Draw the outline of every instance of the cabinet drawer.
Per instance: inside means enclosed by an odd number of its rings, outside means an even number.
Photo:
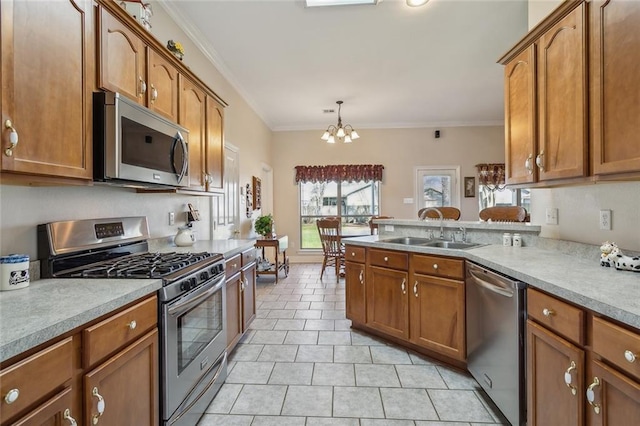
[[[412,260],[413,273],[425,274],[442,277],[464,280],[464,260],[458,259],[439,257],[441,256],[417,255],[413,255]]]
[[[365,254],[366,256],[366,251],[364,247],[358,247],[347,245],[345,249],[345,259],[348,261],[356,262],[360,263],[364,263],[366,259]]]
[[[600,355],[606,360],[621,368],[626,372],[640,379],[640,335],[600,318],[594,317],[593,322],[592,335],[593,351]]]
[[[374,249],[369,249],[369,263],[375,266],[379,266],[397,269],[407,270],[408,266],[408,253]]]
[[[257,249],[253,248],[251,249],[246,251],[242,253],[242,265],[243,267],[249,265],[254,262],[255,262],[256,256],[256,250]]]
[[[551,330],[581,345],[585,344],[584,334],[585,324],[585,314],[581,309],[577,308],[555,298],[534,290],[530,289],[527,292],[527,312],[529,317],[544,325]]]
[[[242,265],[241,264],[241,255],[239,254],[227,260],[225,265],[226,275],[227,278],[232,276],[236,273],[240,271]]]
[[[72,337],[69,337],[5,369],[0,372],[0,420],[3,424],[5,420],[14,416],[27,408],[37,401],[56,389],[72,378],[73,368],[73,350]],[[5,400],[13,389],[12,395],[18,395],[16,400],[10,404]]]
[[[83,367],[88,368],[129,343],[140,337],[157,325],[157,297],[155,296],[131,307],[95,325],[83,330],[83,342],[84,350],[83,357],[84,363]]]

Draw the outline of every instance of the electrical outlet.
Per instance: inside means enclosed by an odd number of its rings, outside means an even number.
[[[384,225],[384,230],[389,232],[393,232],[394,230],[394,225]]]
[[[170,225],[170,226],[175,224],[175,213],[173,212],[169,212],[168,215],[168,225]]]
[[[599,215],[599,226],[601,230],[611,230],[612,228],[611,217],[611,210],[600,210]]]
[[[546,224],[555,225],[559,224],[558,223],[558,209],[556,208],[547,208],[546,211]]]

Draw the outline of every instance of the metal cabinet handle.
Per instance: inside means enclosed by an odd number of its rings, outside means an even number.
[[[364,272],[362,269],[359,274],[359,279],[361,284],[364,285]]]
[[[544,308],[542,312],[545,317],[550,317],[555,315],[557,313],[552,309]]]
[[[595,402],[595,394],[594,389],[595,387],[600,385],[600,381],[598,377],[594,377],[593,381],[589,386],[587,389],[586,393],[586,397],[588,402],[592,407],[595,413],[599,414],[601,409],[601,405],[596,403]]]
[[[4,124],[5,128],[10,130],[9,140],[10,146],[4,151],[5,155],[9,157],[13,156],[13,151],[17,144],[19,139],[18,134],[11,121],[11,120],[7,119]]]
[[[433,268],[437,270],[438,268],[438,264],[433,264]]]
[[[20,393],[18,389],[11,389],[6,394],[4,399],[7,404],[11,404],[15,402],[18,398]]]
[[[544,172],[545,171],[544,164],[544,150],[542,150],[536,157],[536,164],[539,168],[540,170]]]
[[[388,262],[389,258],[388,260],[388,257],[384,257],[383,261],[384,260],[386,262]]]
[[[576,370],[576,365],[574,361],[571,361],[569,368],[568,368],[564,374],[564,380],[566,385],[571,391],[572,395],[576,395],[577,393],[577,389],[576,387],[572,385],[572,371]]]
[[[525,168],[528,172],[528,174],[533,174],[533,167],[532,163],[533,159],[533,154],[529,154],[529,155],[525,161]]]
[[[415,281],[413,288],[413,292],[415,297],[417,298],[418,296],[418,281]]]
[[[158,96],[158,92],[153,83],[152,83],[150,87],[151,87],[151,102],[155,102],[157,100]]]
[[[626,350],[624,353],[625,359],[630,363],[634,363],[636,360],[637,356],[638,355],[629,350]]]
[[[137,326],[137,322],[134,320],[131,321],[131,322],[127,324],[127,325],[130,330],[134,330]]]
[[[139,76],[140,90],[139,96],[141,96],[145,94],[147,90],[147,86],[145,81],[142,78],[142,76]]]
[[[69,407],[64,411],[63,415],[63,419],[68,421],[71,426],[77,426],[77,423],[75,419],[71,416]]]
[[[97,386],[92,389],[92,395],[96,397],[98,400],[96,407],[98,414],[92,416],[92,424],[94,425],[98,424],[99,420],[99,419],[103,414],[105,410],[105,401],[103,397],[99,394]]]
[[[354,257],[356,256],[355,252],[351,252],[351,256]]]
[[[402,280],[401,286],[402,294],[406,294],[406,279],[403,278],[403,282]]]

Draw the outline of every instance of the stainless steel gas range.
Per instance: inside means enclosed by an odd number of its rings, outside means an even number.
[[[38,252],[43,277],[59,278],[116,279],[157,278],[163,280],[163,287],[159,290],[160,358],[161,417],[164,425],[195,425],[223,383],[227,376],[225,282],[224,260],[221,254],[172,252],[168,253],[148,253],[149,230],[145,216],[57,222],[38,225]]]

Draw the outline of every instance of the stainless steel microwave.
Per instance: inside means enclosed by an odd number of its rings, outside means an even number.
[[[144,186],[166,185],[176,187],[189,186],[189,173],[188,130],[127,98],[117,93],[107,92],[98,92],[94,94],[93,128],[94,136],[94,181],[123,185]]]

